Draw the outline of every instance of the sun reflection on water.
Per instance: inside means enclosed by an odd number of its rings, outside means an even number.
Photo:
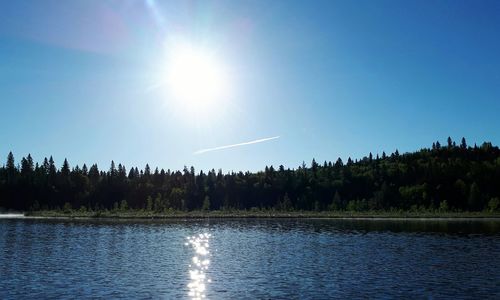
[[[192,262],[189,266],[190,281],[187,286],[188,286],[189,290],[188,296],[192,299],[201,299],[206,298],[205,292],[207,283],[210,283],[210,279],[207,278],[206,273],[208,269],[210,263],[209,256],[209,240],[211,235],[207,233],[203,233],[193,236],[187,237],[187,241],[185,244],[186,246],[190,246],[195,250],[195,254],[192,258]]]

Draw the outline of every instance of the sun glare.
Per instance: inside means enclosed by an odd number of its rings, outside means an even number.
[[[167,70],[167,83],[170,95],[190,113],[205,113],[219,104],[227,94],[228,90],[227,76],[221,63],[217,60],[215,56],[206,51],[184,46],[185,47],[176,46],[169,53]]]

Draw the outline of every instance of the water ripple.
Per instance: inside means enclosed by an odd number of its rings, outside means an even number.
[[[500,299],[500,232],[498,223],[451,222],[447,223],[391,222],[359,222],[348,220],[249,220],[144,222],[102,221],[62,221],[11,219],[1,219],[0,224],[0,299],[41,298],[74,299],[110,298],[199,299],[338,299],[361,298],[457,298]]]

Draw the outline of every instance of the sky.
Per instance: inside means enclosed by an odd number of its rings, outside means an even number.
[[[67,157],[71,166],[96,163],[103,169],[109,168],[111,159],[128,167],[146,165],[175,170],[192,165],[197,170],[256,171],[270,165],[294,168],[315,158],[318,162],[361,158],[369,153],[411,152],[429,146],[438,139],[444,145],[449,135],[458,143],[463,136],[471,144],[487,141],[500,145],[500,1],[290,1],[246,1],[54,0],[20,1],[0,0],[0,156],[14,152],[17,162],[29,153],[39,162],[51,154],[59,167]],[[224,75],[224,93],[199,102],[179,100],[164,83],[172,65],[173,50],[179,43],[212,57]],[[186,90],[205,92],[199,82],[188,82]]]

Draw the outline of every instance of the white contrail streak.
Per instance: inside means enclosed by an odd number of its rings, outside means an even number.
[[[246,142],[228,145],[211,148],[204,149],[194,152],[195,155],[201,154],[213,151],[221,150],[231,148],[237,147],[254,144],[260,143],[280,138],[280,136],[276,136],[272,137],[264,138]]]

